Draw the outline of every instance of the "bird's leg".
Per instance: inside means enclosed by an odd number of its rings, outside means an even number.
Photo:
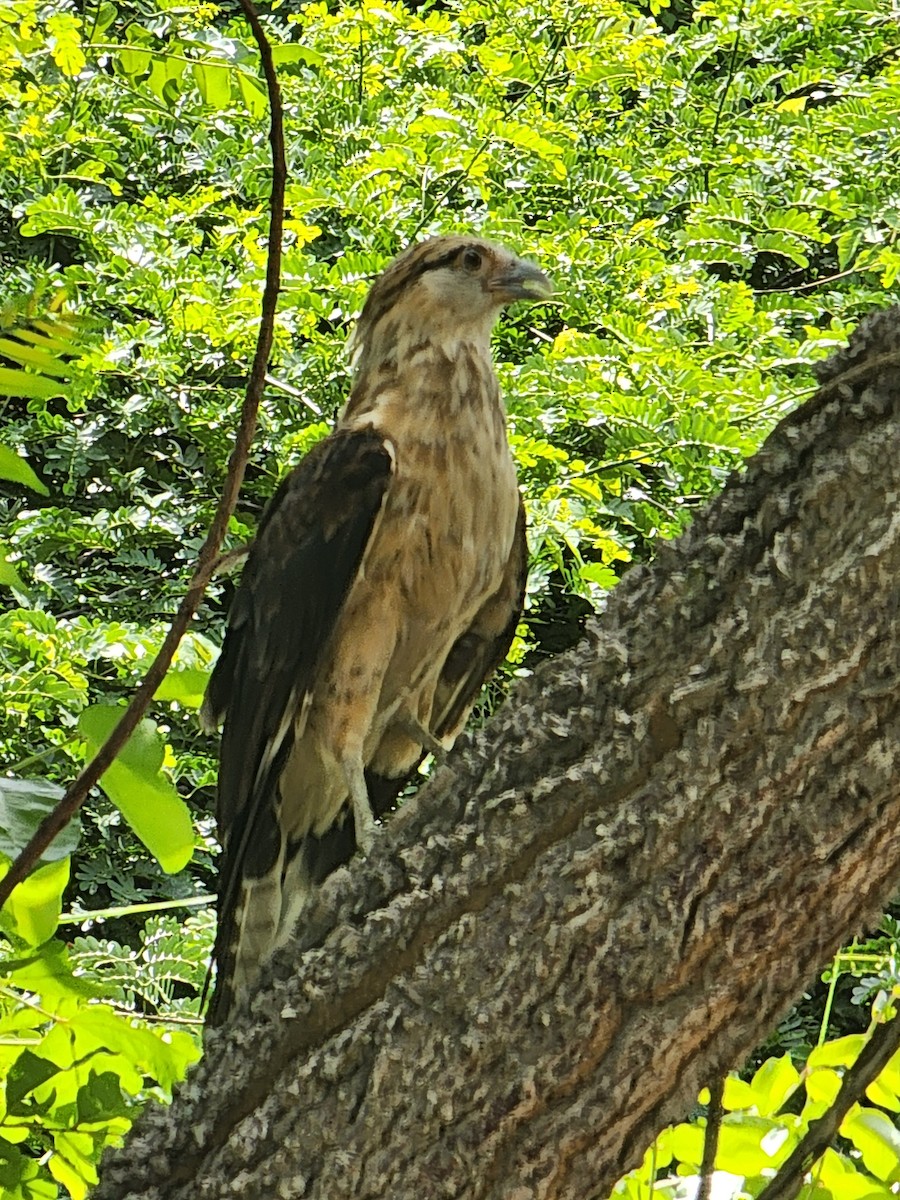
[[[376,835],[376,824],[369,797],[361,759],[355,757],[350,760],[345,760],[343,767],[350,795],[354,820],[357,847],[366,855],[371,851]]]
[[[441,760],[446,754],[450,748],[441,740],[435,737],[432,733],[413,717],[409,716],[401,725],[401,731],[414,742],[420,745],[423,750],[433,755],[436,759]]]

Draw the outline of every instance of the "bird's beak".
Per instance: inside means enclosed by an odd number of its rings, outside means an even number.
[[[517,259],[504,273],[495,277],[489,282],[489,288],[503,304],[519,300],[535,300],[546,299],[552,296],[554,290],[551,281],[536,266]]]

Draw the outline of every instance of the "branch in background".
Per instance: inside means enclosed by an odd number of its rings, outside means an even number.
[[[218,563],[220,547],[239,493],[254,433],[272,344],[280,280],[286,174],[281,96],[268,41],[250,0],[239,0],[258,45],[269,97],[271,119],[269,136],[273,162],[266,281],[262,300],[260,328],[238,428],[220,501],[199,557],[197,568],[161,647],[117,726],[41,825],[0,882],[0,908],[6,902],[16,885],[25,879],[57,835],[67,825],[136,728],[166,673],[176,650],[202,600]]]
[[[802,1186],[805,1174],[831,1144],[849,1110],[863,1095],[900,1047],[900,1020],[896,1016],[891,1021],[876,1028],[857,1060],[844,1077],[841,1088],[834,1102],[821,1118],[811,1124],[807,1133],[756,1200],[791,1200]]]
[[[249,554],[252,543],[246,543],[234,549],[220,554],[215,561],[212,572],[214,577],[230,574],[243,564]]]
[[[712,1182],[723,1115],[723,1103],[725,1079],[719,1075],[709,1086],[710,1095],[701,1167],[701,1177],[696,1200],[710,1200],[712,1192]]]

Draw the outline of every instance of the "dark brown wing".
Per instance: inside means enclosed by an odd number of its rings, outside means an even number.
[[[220,972],[226,974],[234,910],[242,879],[263,877],[272,869],[281,851],[282,837],[274,809],[277,782],[293,743],[294,720],[305,697],[314,686],[328,639],[359,566],[384,499],[393,468],[393,453],[382,437],[371,431],[337,431],[316,446],[281,484],[264,516],[232,607],[224,646],[209,684],[201,716],[208,727],[224,722],[220,754],[217,813],[221,848],[218,906],[219,920],[215,953]]]
[[[457,639],[446,660],[439,680],[432,712],[431,731],[438,739],[460,731],[481,688],[504,659],[513,640],[524,602],[528,560],[525,511],[520,498],[517,526],[501,588],[484,604],[469,629]]]

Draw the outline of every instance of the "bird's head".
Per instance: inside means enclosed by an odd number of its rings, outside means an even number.
[[[548,298],[554,292],[549,279],[535,266],[519,258],[506,249],[481,239],[464,236],[446,236],[433,238],[409,248],[398,256],[375,282],[364,305],[353,341],[354,350],[362,347],[376,327],[384,328],[393,320],[420,330],[425,339],[450,332],[488,336],[503,306],[518,301],[535,301]]]

